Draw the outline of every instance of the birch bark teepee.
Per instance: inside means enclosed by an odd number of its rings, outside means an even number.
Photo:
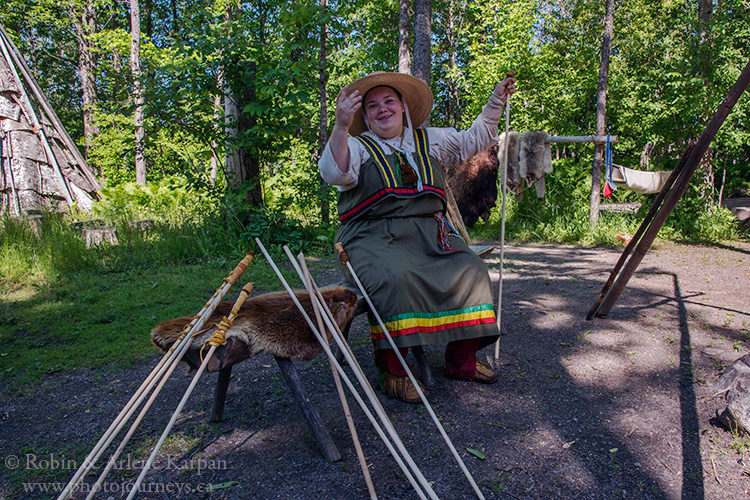
[[[0,213],[6,212],[19,217],[38,210],[66,210],[76,203],[80,209],[88,210],[98,196],[99,184],[36,82],[21,55],[1,24],[0,27]]]

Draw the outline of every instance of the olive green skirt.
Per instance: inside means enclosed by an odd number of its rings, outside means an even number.
[[[496,340],[498,333],[492,299],[491,283],[485,263],[470,250],[463,240],[441,223],[440,217],[423,216],[359,219],[343,223],[337,233],[337,241],[341,241],[353,267],[395,343],[399,347],[448,342],[463,339],[481,337],[480,346],[488,345]],[[389,344],[381,327],[370,312],[369,317],[371,336],[376,349],[388,348]]]

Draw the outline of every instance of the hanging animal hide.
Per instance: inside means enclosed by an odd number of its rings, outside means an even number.
[[[216,371],[260,353],[265,353],[281,357],[308,361],[317,356],[322,348],[293,301],[286,292],[274,292],[249,298],[244,303],[233,323],[226,333],[226,345],[218,347],[207,367],[208,372]],[[357,303],[357,296],[353,291],[342,287],[333,287],[320,290],[339,327],[343,329],[354,315]],[[218,306],[205,324],[211,326],[195,337],[183,358],[194,370],[201,365],[200,352],[206,341],[213,335],[220,320],[229,315],[234,302],[224,301]],[[159,323],[151,332],[151,340],[154,345],[165,352],[172,346],[185,326],[193,319],[194,314]],[[295,294],[314,323],[315,317],[307,291],[296,290]],[[210,348],[206,345],[204,353]]]
[[[523,179],[520,173],[519,154],[519,133],[516,131],[508,131],[508,154],[507,175],[506,188],[508,192],[514,193],[518,201],[522,200],[523,192]],[[504,164],[505,141],[506,133],[501,133],[498,147],[498,155],[499,169],[502,169]]]
[[[546,142],[547,137],[547,133],[542,131],[529,131],[520,134],[519,141],[519,174],[521,178],[525,179],[529,186],[533,183],[539,183],[536,187],[537,196],[539,199],[543,198],[545,190],[544,185],[544,177],[546,173],[552,173],[551,151],[549,143]]]

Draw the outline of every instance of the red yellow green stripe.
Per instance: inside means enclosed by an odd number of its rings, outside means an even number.
[[[482,324],[492,323],[496,321],[495,313],[490,303],[474,306],[435,313],[413,312],[396,315],[386,318],[384,322],[387,329],[392,337],[397,337],[420,333],[433,333],[446,330]],[[370,329],[372,340],[385,339],[385,334],[380,326],[371,324]]]

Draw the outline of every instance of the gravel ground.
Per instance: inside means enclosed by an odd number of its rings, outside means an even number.
[[[747,498],[750,494],[750,439],[735,435],[716,424],[714,417],[723,399],[711,397],[711,387],[728,364],[746,353],[750,335],[750,242],[710,247],[668,243],[651,249],[607,318],[584,320],[621,251],[617,249],[536,245],[506,247],[503,292],[503,335],[500,340],[501,379],[491,387],[443,378],[441,346],[425,348],[435,379],[428,399],[486,498]],[[304,384],[343,457],[334,464],[323,458],[272,357],[261,355],[234,367],[222,423],[208,424],[217,374],[203,376],[145,482],[151,490],[137,498],[245,499],[250,498],[368,498],[368,494],[327,364],[321,355],[310,363],[295,362]],[[68,479],[159,358],[155,356],[128,370],[80,371],[46,379],[21,394],[0,387],[0,498],[47,498],[38,488]],[[407,449],[441,499],[472,498],[472,490],[424,408],[380,396]],[[121,498],[124,486],[133,481],[191,379],[181,367],[137,432],[99,498]],[[379,499],[418,498],[351,396],[349,401]],[[349,340],[373,385],[376,380],[365,318],[355,319]],[[315,273],[320,285],[338,281],[337,272]],[[495,280],[500,253],[496,251],[488,259]],[[24,492],[24,482],[35,482],[35,492]],[[148,342],[148,332],[134,332]],[[210,483],[219,489],[204,492]]]

